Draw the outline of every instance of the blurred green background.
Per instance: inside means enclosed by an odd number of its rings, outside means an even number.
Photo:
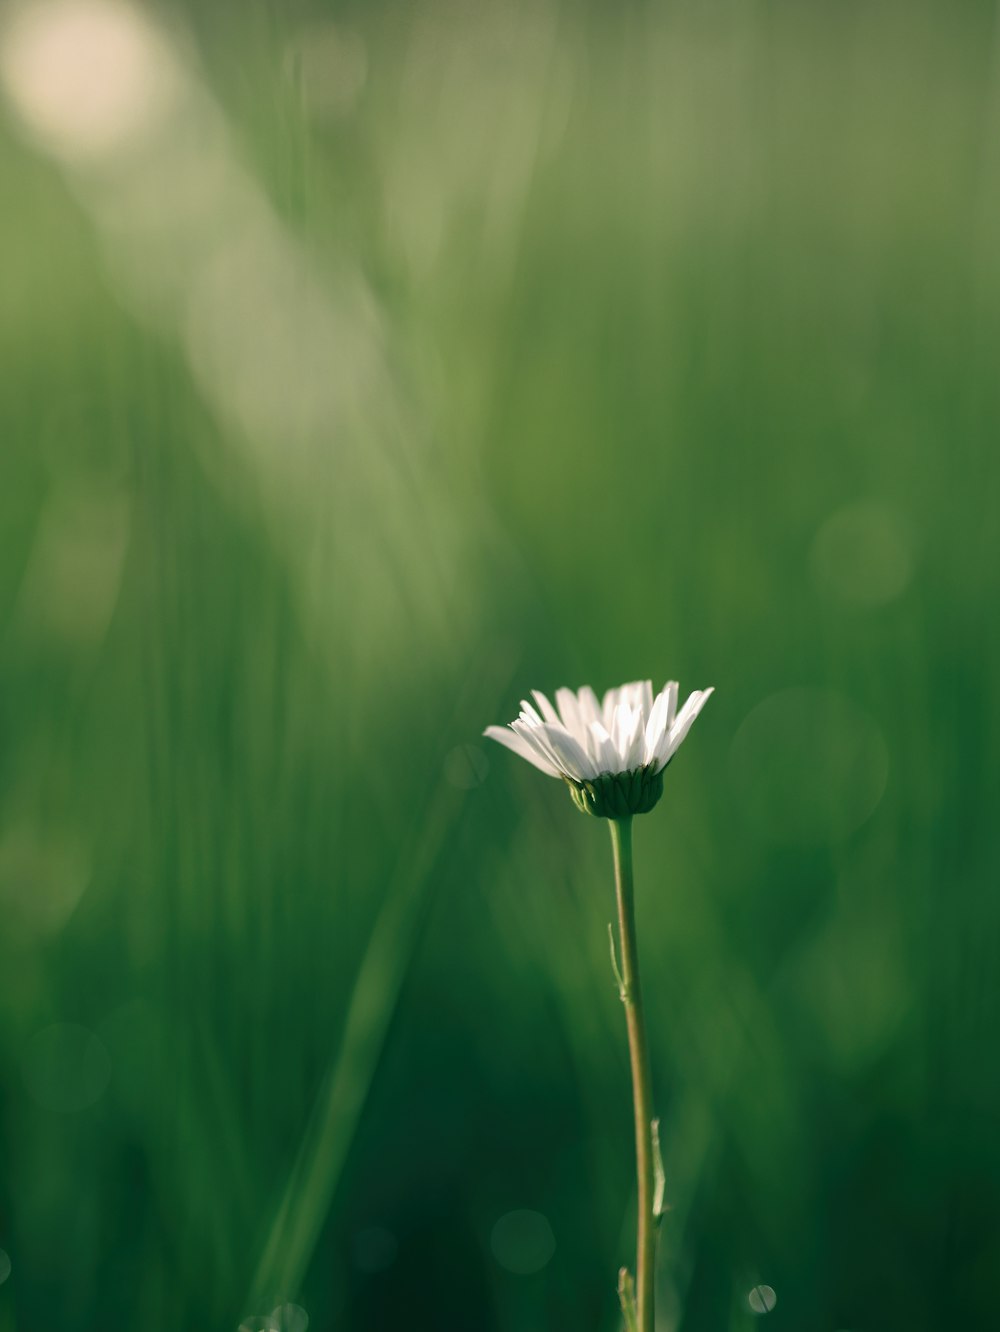
[[[718,690],[669,773],[665,801],[636,827],[639,927],[671,1210],[661,1233],[661,1329],[985,1329],[997,1326],[1000,1209],[996,631],[1000,398],[1000,52],[995,5],[718,0],[655,5],[259,3],[141,7],[122,0],[40,0],[3,11],[0,40],[3,295],[0,334],[0,1332],[212,1330],[510,1332],[616,1329],[615,1275],[634,1245],[631,1115],[623,1020],[607,956],[611,861],[606,828],[577,814],[563,790],[479,735],[513,716],[528,688],[652,678]],[[778,1303],[760,1316],[747,1297],[763,1283]]]

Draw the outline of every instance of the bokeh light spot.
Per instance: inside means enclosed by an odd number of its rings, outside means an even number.
[[[309,1318],[304,1308],[294,1303],[284,1303],[273,1310],[267,1326],[275,1332],[305,1332],[309,1324]]]
[[[482,785],[489,771],[489,759],[480,747],[469,744],[464,744],[451,749],[445,759],[444,768],[446,779],[452,785],[463,790],[472,790]]]
[[[822,524],[814,540],[811,552],[811,566],[817,583],[840,599],[864,606],[881,606],[902,594],[910,580],[913,562],[910,539],[901,520],[891,509],[872,501],[865,501],[839,509]]]
[[[753,1287],[749,1293],[747,1299],[748,1304],[752,1312],[759,1315],[772,1311],[776,1307],[777,1299],[774,1289],[768,1285],[759,1284]]]
[[[543,1214],[529,1209],[518,1209],[505,1214],[498,1219],[491,1232],[491,1249],[498,1264],[510,1272],[520,1275],[528,1275],[542,1270],[550,1261],[555,1251],[556,1243],[550,1224]]]
[[[177,90],[176,69],[160,37],[136,7],[114,0],[51,0],[20,10],[0,37],[0,71],[9,96],[29,129],[54,152],[66,158],[106,158],[130,148],[159,124],[172,106]]]
[[[22,1068],[25,1085],[38,1104],[47,1109],[65,1113],[81,1111],[95,1103],[105,1091],[111,1077],[111,1061],[107,1049],[94,1033],[85,1027],[74,1023],[58,1023],[45,1028],[31,1037],[24,1051]]]
[[[387,1229],[375,1226],[365,1228],[355,1235],[353,1250],[353,1259],[356,1267],[363,1272],[374,1274],[388,1269],[394,1263],[398,1250],[398,1243],[395,1236]]]
[[[861,826],[874,812],[885,790],[889,763],[885,741],[875,721],[852,701],[835,691],[813,688],[793,688],[771,695],[749,713],[734,737],[730,755],[730,772],[737,799],[746,819],[765,840],[781,844],[820,845],[840,841]]]

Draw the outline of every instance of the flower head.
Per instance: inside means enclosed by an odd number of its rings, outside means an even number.
[[[650,680],[610,689],[600,701],[588,685],[575,692],[565,687],[556,691],[556,708],[541,691],[532,691],[537,707],[523,700],[520,716],[508,727],[489,726],[484,732],[551,776],[565,779],[576,804],[585,812],[610,819],[649,811],[662,795],[664,767],[670,762],[711,693],[713,688],[693,692],[678,712],[678,684],[670,681],[654,699]]]

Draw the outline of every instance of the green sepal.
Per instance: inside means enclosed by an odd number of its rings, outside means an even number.
[[[615,819],[649,812],[658,802],[663,792],[663,771],[656,772],[650,767],[644,767],[625,773],[607,773],[591,779],[577,781],[565,778],[574,802],[580,811],[596,817]]]

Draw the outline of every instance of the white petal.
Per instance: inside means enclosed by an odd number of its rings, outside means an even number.
[[[634,733],[634,729],[641,719],[637,710],[630,705],[626,700],[619,702],[615,712],[613,727],[611,731],[612,740],[623,770],[624,766]]]
[[[530,702],[526,700],[521,700],[521,710],[520,718],[529,722],[534,725],[540,725],[542,722],[542,718]]]
[[[620,758],[620,746],[619,742],[622,725],[627,704],[618,699],[618,692],[616,689],[614,706],[609,720],[604,722],[609,732],[615,752],[617,764]],[[608,695],[605,695],[602,708],[606,710],[608,703]]]
[[[648,709],[643,709],[647,688],[649,692],[650,705],[652,697],[652,691],[651,682],[633,681],[620,686],[617,691],[618,697],[618,704],[625,702],[631,707],[643,711],[644,720],[648,713]]]
[[[636,708],[633,712],[633,721],[631,733],[627,738],[626,745],[623,754],[624,761],[623,766],[625,771],[632,771],[642,766],[644,758],[645,735],[644,734],[643,715],[640,709]]]
[[[586,743],[587,729],[580,715],[578,702],[576,694],[570,689],[563,687],[556,691],[556,701],[562,724],[567,733],[573,736],[582,744]]]
[[[657,697],[651,709],[645,730],[644,762],[648,764],[652,761],[656,754],[658,746],[663,737],[668,725],[669,695],[665,689]]]
[[[657,756],[658,769],[662,769],[677,750],[685,738],[691,726],[709,698],[714,691],[714,686],[702,691],[694,691],[689,697],[678,714],[670,730],[665,736]]]
[[[584,686],[577,693],[579,712],[582,719],[589,728],[594,722],[601,722],[601,706],[591,686]]]
[[[559,724],[560,718],[545,694],[539,690],[532,690],[532,694],[537,704],[542,717],[545,722]]]
[[[618,688],[614,688],[607,691],[603,696],[601,710],[601,721],[607,731],[613,735],[615,713],[621,700],[622,690]]]
[[[673,724],[676,714],[679,686],[678,681],[670,681],[664,687],[663,693],[667,694],[668,700],[668,708],[666,722],[666,726],[668,731]]]
[[[671,730],[672,737],[679,730],[683,729],[685,735],[694,720],[698,715],[711,695],[714,691],[713,686],[707,689],[699,691],[693,691],[672,723]]]
[[[541,770],[548,775],[556,777],[560,776],[559,771],[548,759],[544,759],[534,747],[521,735],[507,728],[493,725],[484,730],[484,735],[500,743]]]
[[[589,778],[597,775],[595,764],[579,741],[560,726],[544,725],[541,730],[550,746],[555,760],[567,775],[579,779]]]
[[[592,739],[589,747],[591,752],[595,757],[595,764],[598,774],[618,771],[618,758],[611,738],[601,722],[596,720],[591,723],[590,729]]]
[[[640,683],[638,687],[639,697],[639,704],[641,711],[643,723],[645,723],[651,712],[653,704],[653,696],[652,683],[649,679]]]
[[[602,749],[591,729],[594,722],[600,719],[600,707],[592,689],[585,685],[576,694],[576,716],[580,731],[575,733],[597,769],[601,770]]]
[[[545,724],[535,726],[517,719],[510,727],[522,737],[529,748],[538,755],[555,770],[556,775],[564,775],[565,767],[559,756],[550,743]]]
[[[644,720],[649,714],[652,704],[652,686],[650,681],[635,681],[622,686],[619,691],[620,701],[626,701],[632,708],[640,711]]]
[[[512,724],[512,729],[522,736],[530,748],[555,768],[558,775],[564,775],[566,771],[565,766],[559,755],[553,748],[549,739],[545,724],[533,725],[518,719]]]

